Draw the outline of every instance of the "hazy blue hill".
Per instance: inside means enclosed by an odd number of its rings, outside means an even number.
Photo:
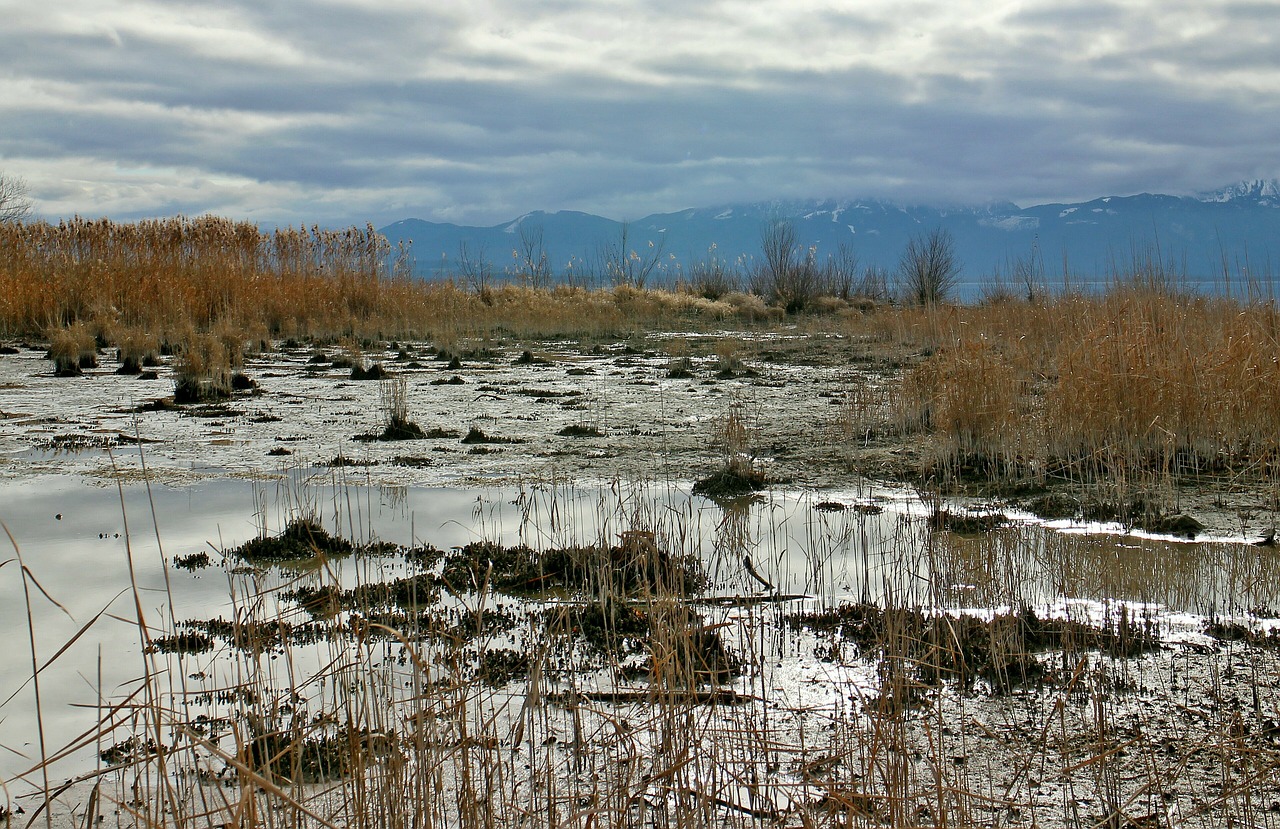
[[[892,269],[909,238],[938,227],[953,234],[968,294],[995,272],[1009,273],[1013,262],[1037,252],[1049,282],[1060,282],[1064,262],[1075,280],[1104,280],[1134,262],[1157,256],[1187,274],[1191,282],[1221,282],[1224,259],[1237,283],[1244,269],[1258,280],[1268,279],[1272,252],[1280,253],[1280,182],[1260,181],[1237,184],[1197,198],[1150,194],[1104,197],[1077,204],[1046,204],[1023,208],[1009,202],[974,206],[901,205],[872,200],[797,200],[711,206],[646,216],[629,223],[629,247],[646,250],[650,241],[662,245],[668,276],[710,256],[731,264],[759,261],[761,233],[776,218],[793,222],[800,244],[822,258],[848,245],[863,264]],[[514,253],[539,236],[554,271],[598,269],[602,248],[620,238],[622,222],[575,211],[547,213],[537,211],[491,227],[467,227],[406,218],[381,230],[394,243],[411,240],[418,274],[452,273],[464,243],[472,256],[484,255],[499,273],[515,264]]]

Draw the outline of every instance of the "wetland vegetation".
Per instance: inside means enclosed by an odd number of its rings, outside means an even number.
[[[10,504],[55,478],[110,482],[133,507],[91,541],[123,554],[99,570],[128,572],[122,599],[49,593],[77,621],[61,639],[43,590],[84,583],[91,536],[71,505],[0,513],[14,531],[8,620],[31,639],[4,651],[12,667],[6,715],[41,738],[7,767],[9,819],[149,826],[1165,826],[1280,826],[1280,571],[1273,548],[1280,497],[1280,311],[1260,295],[1191,295],[1161,261],[1137,260],[1105,292],[993,290],[975,305],[948,305],[938,285],[893,299],[875,274],[856,280],[791,252],[757,271],[658,287],[413,281],[372,231],[275,231],[208,218],[122,225],[85,221],[0,226],[0,419]],[[165,498],[211,481],[248,490],[237,524],[224,513],[205,539],[165,545]],[[61,669],[88,679],[75,717],[40,704],[41,679]],[[85,650],[109,625],[127,626],[120,673]],[[151,521],[157,537],[152,561],[134,552]]]

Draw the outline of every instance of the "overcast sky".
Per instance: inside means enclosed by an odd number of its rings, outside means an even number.
[[[26,179],[40,215],[135,217],[214,213],[266,223],[384,223],[408,217],[491,225],[531,210],[576,209],[624,220],[694,206],[795,197],[878,197],[907,202],[1011,200],[1024,205],[1142,192],[1195,193],[1243,179],[1280,177],[1280,8],[1274,0],[1132,0],[862,0],[844,3],[803,0],[332,0],[328,1],[0,0],[0,171]]]

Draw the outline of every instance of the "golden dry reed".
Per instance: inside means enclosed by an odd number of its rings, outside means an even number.
[[[1158,287],[1123,284],[1097,295],[1070,293],[1036,302],[1004,302],[994,305],[884,311],[855,321],[855,331],[867,337],[909,345],[927,355],[904,373],[894,402],[897,429],[930,433],[932,458],[942,468],[982,473],[992,478],[1094,475],[1140,471],[1167,474],[1249,473],[1268,477],[1280,451],[1280,315],[1274,303],[1197,296]]]
[[[623,333],[635,326],[677,319],[753,319],[767,315],[762,304],[736,297],[714,301],[690,295],[623,287],[593,291],[567,285],[534,290],[513,286],[486,286],[477,292],[451,280],[424,282],[393,266],[390,245],[371,226],[341,230],[288,228],[267,232],[250,223],[212,217],[163,219],[126,224],[78,218],[54,223],[0,224],[0,336],[46,335],[78,321],[109,337],[117,332],[139,330],[163,337],[217,329],[270,336],[445,337],[505,332],[511,334],[586,335]]]

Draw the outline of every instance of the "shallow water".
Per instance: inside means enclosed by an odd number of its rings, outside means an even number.
[[[798,595],[807,607],[864,601],[991,612],[992,608],[1030,606],[1043,612],[1099,618],[1126,601],[1166,626],[1166,633],[1195,637],[1202,617],[1280,606],[1280,567],[1271,551],[1236,543],[1191,543],[1100,534],[1065,534],[1034,523],[1018,523],[979,538],[929,532],[921,504],[895,490],[809,493],[779,491],[726,508],[688,494],[686,487],[636,483],[594,487],[548,484],[492,489],[369,486],[336,479],[334,470],[297,470],[276,480],[214,479],[187,486],[135,483],[103,486],[73,475],[39,475],[0,483],[0,517],[15,539],[30,573],[30,618],[35,626],[36,662],[42,664],[93,622],[41,675],[41,706],[48,750],[61,746],[93,724],[86,706],[123,697],[145,670],[136,622],[139,607],[154,637],[186,619],[235,618],[235,577],[219,563],[222,553],[262,533],[277,533],[293,516],[316,515],[330,529],[359,542],[379,539],[403,545],[425,543],[443,549],[480,539],[545,548],[616,541],[624,530],[653,530],[666,549],[698,556],[712,580],[710,595],[751,596],[769,592],[745,569],[744,556],[777,593]],[[0,760],[5,779],[34,764],[39,756],[24,587],[15,561],[0,572],[0,624],[8,633],[0,648],[0,693],[6,698],[0,743],[13,750]],[[393,560],[332,561],[326,577],[347,584],[388,579],[404,569]],[[202,551],[210,552],[215,565],[192,573],[172,566],[172,559]],[[276,568],[255,583],[263,590],[310,575]],[[57,767],[71,772],[93,767],[95,749],[82,749]],[[804,663],[779,663],[774,683],[806,674]]]

